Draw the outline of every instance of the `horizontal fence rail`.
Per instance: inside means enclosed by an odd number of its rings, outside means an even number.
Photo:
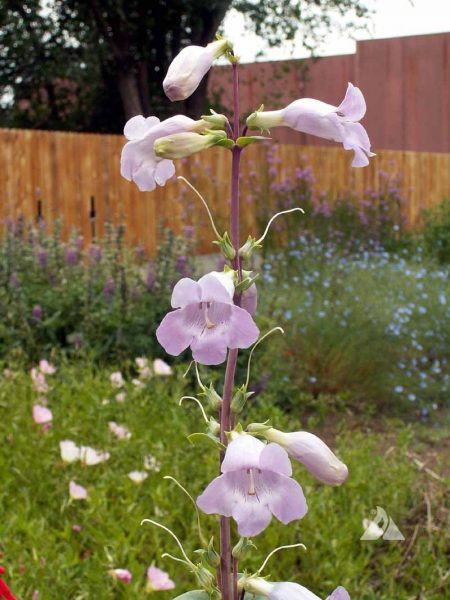
[[[175,180],[151,193],[140,193],[135,185],[121,178],[119,170],[120,154],[125,140],[121,136],[26,130],[0,129],[0,220],[22,218],[27,222],[43,219],[51,225],[56,219],[61,219],[65,236],[73,228],[78,229],[88,243],[103,235],[104,222],[125,223],[127,243],[145,248],[149,254],[155,254],[158,227],[162,222],[182,233],[186,225],[196,225],[201,252],[212,251],[212,237],[203,206],[183,182]],[[267,180],[269,173],[278,183],[295,174],[296,167],[311,166],[317,180],[313,185],[316,193],[326,192],[333,199],[348,191],[357,198],[368,189],[378,190],[387,173],[400,175],[400,185],[407,222],[413,227],[419,224],[422,210],[436,205],[450,195],[450,154],[394,151],[379,151],[368,168],[358,169],[351,168],[351,154],[338,147],[330,147],[255,144],[244,151],[242,179],[242,236],[259,234],[253,203],[249,202],[250,195],[256,193],[251,184],[261,178]],[[230,195],[229,177],[231,153],[220,147],[177,162],[177,175],[183,175],[193,183],[207,200],[219,223],[224,227]]]

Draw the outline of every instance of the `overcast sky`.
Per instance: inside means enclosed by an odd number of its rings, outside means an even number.
[[[450,0],[366,0],[367,4],[376,11],[371,20],[369,31],[355,33],[355,39],[372,39],[442,32],[450,32]],[[225,35],[231,39],[234,43],[236,54],[240,56],[243,62],[251,62],[255,60],[274,60],[286,58],[296,58],[308,56],[308,52],[303,49],[300,44],[296,44],[292,54],[292,48],[287,45],[281,48],[268,49],[263,56],[257,57],[259,51],[266,48],[263,40],[245,32],[243,16],[231,10],[225,21]],[[355,52],[356,42],[349,37],[344,37],[339,33],[330,37],[317,53],[319,55],[330,55],[350,53]]]

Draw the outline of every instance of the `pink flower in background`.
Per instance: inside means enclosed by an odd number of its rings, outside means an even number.
[[[157,157],[154,148],[154,142],[159,138],[182,132],[192,131],[199,127],[199,122],[182,115],[176,115],[161,122],[158,118],[153,116],[146,118],[141,115],[132,118],[125,124],[124,133],[128,140],[122,151],[121,158],[121,174],[125,179],[135,182],[140,191],[153,191],[157,185],[163,186],[175,173],[175,168],[172,160]]]
[[[36,424],[43,424],[50,423],[53,419],[52,411],[46,407],[38,404],[34,404],[32,411],[33,419]]]
[[[233,517],[237,522],[239,535],[249,537],[257,535],[269,525],[273,515],[286,524],[296,519],[300,519],[307,513],[307,505],[301,486],[291,478],[292,472],[291,463],[285,450],[275,443],[265,444],[252,436],[244,434],[229,443],[221,468],[222,475],[214,479],[197,499],[197,504],[202,511],[208,514],[218,514],[228,517]]]
[[[77,462],[80,458],[80,449],[73,441],[69,440],[64,440],[60,442],[60,451],[62,460],[67,463]]]
[[[45,394],[49,391],[49,387],[46,381],[44,374],[37,369],[33,368],[30,373],[34,389],[39,393]]]
[[[111,420],[108,424],[109,429],[118,439],[122,440],[131,438],[131,433],[126,427],[119,425],[115,422]]]
[[[248,126],[254,128],[268,129],[277,126],[287,126],[297,131],[317,136],[326,139],[342,143],[345,149],[354,151],[352,166],[357,167],[368,166],[370,157],[375,155],[370,150],[371,146],[369,138],[365,129],[359,122],[364,116],[366,111],[366,104],[362,92],[356,87],[349,83],[344,100],[337,107],[315,99],[303,98],[293,102],[283,109],[275,111],[255,112],[247,119]]]
[[[116,402],[121,403],[125,402],[126,396],[127,395],[123,392],[119,392],[121,393],[116,394],[115,398]]]
[[[126,584],[130,584],[132,579],[132,575],[130,571],[126,569],[116,568],[118,569],[113,569],[109,571],[109,573],[113,578],[122,582]]]
[[[49,363],[47,360],[43,359],[39,361],[39,369],[43,374],[47,375],[51,375],[55,373],[56,369],[53,364]]]
[[[155,375],[162,376],[169,376],[173,373],[172,369],[166,362],[161,359],[155,359],[153,362],[153,370],[155,374]]]
[[[174,582],[170,579],[168,574],[160,569],[152,565],[148,568],[147,573],[147,580],[146,591],[148,592],[169,590],[175,588]]]
[[[217,40],[204,47],[193,45],[183,48],[170,64],[167,74],[163,82],[164,92],[171,101],[179,101],[184,100],[190,96],[197,88],[205,75],[211,67],[215,59],[223,55],[230,47],[230,43],[226,40]]]
[[[228,348],[247,348],[257,340],[259,331],[248,311],[234,305],[233,300],[234,287],[231,281],[226,287],[213,273],[204,275],[198,282],[188,278],[181,279],[174,287],[171,301],[172,307],[176,309],[165,316],[156,332],[158,340],[168,354],[178,355],[190,346],[195,361],[206,365],[214,365],[222,363],[226,358]]]
[[[113,372],[110,376],[110,381],[112,386],[116,388],[120,388],[123,387],[125,382],[123,378],[122,374],[119,370],[118,372]]]
[[[69,486],[69,490],[70,498],[74,500],[84,500],[88,498],[88,491],[82,486],[73,481],[70,481]]]

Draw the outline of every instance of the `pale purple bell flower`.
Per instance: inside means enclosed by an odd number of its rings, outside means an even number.
[[[176,115],[161,122],[158,118],[153,116],[147,118],[140,115],[131,118],[125,125],[124,134],[128,140],[122,151],[121,158],[121,174],[125,179],[135,182],[140,191],[153,191],[157,185],[163,186],[175,173],[175,168],[172,160],[157,157],[154,148],[154,143],[156,139],[174,134],[195,130],[201,122],[195,121],[183,115]]]
[[[301,487],[292,477],[292,467],[286,451],[275,443],[265,444],[252,436],[245,434],[229,442],[221,467],[222,475],[214,479],[197,499],[197,504],[202,511],[208,514],[218,514],[236,519],[239,536],[250,537],[258,535],[269,525],[273,515],[285,524],[297,519],[301,519],[307,513],[307,504]]]
[[[244,309],[233,304],[234,286],[230,279],[227,283],[219,280],[214,273],[208,273],[197,282],[189,278],[183,278],[174,286],[171,302],[172,307],[176,309],[165,316],[156,332],[157,339],[169,355],[178,355],[190,346],[195,361],[206,365],[217,365],[225,361],[228,349],[247,348],[258,339],[259,331],[250,314]]]
[[[350,82],[348,86],[344,99],[339,106],[334,106],[312,98],[304,98],[296,100],[283,109],[275,111],[255,112],[247,119],[248,126],[254,128],[268,129],[277,126],[287,126],[297,131],[317,136],[326,139],[342,143],[345,149],[354,151],[352,166],[357,167],[368,166],[370,157],[375,155],[370,150],[371,146],[369,138],[365,129],[359,122],[364,116],[366,111],[366,104],[362,92]]]

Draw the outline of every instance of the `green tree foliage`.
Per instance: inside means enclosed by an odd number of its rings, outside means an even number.
[[[345,26],[352,27],[364,22],[369,13],[364,0],[238,0],[153,0],[90,0],[0,0],[0,125],[21,127],[116,132],[120,131],[125,119],[137,114],[157,113],[165,117],[181,107],[171,105],[161,94],[161,84],[170,61],[185,45],[192,44],[205,45],[214,38],[229,10],[234,9],[245,15],[249,28],[265,38],[270,46],[291,40],[300,32],[303,44],[313,51],[335,25],[337,17],[345,17]],[[185,113],[198,115],[204,107],[207,81],[206,77],[198,90],[181,108]]]

